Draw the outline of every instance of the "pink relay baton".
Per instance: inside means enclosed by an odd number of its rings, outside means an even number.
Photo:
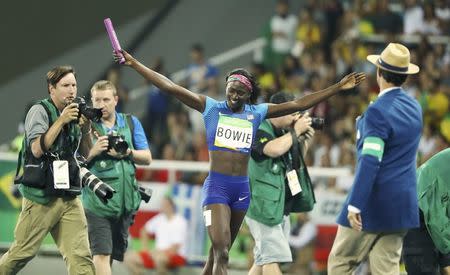
[[[120,51],[121,51],[121,47],[115,32],[112,22],[110,18],[107,18],[103,20],[109,37],[112,47],[116,54],[118,54],[121,58],[119,62],[121,64],[125,63],[125,59]]]

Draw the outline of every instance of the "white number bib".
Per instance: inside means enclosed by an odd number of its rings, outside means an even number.
[[[246,120],[238,118],[229,117],[224,115],[220,115],[215,136],[215,140],[214,145],[218,147],[222,147],[231,149],[235,150],[240,149],[250,149],[252,143],[253,127],[252,123]]]

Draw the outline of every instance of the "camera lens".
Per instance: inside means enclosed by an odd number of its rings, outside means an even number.
[[[88,170],[87,168],[83,167],[81,167],[80,172],[82,185],[84,186],[88,186],[94,193],[99,199],[105,203],[107,203],[109,199],[111,199],[113,195],[116,191],[111,187],[107,184],[102,181]]]
[[[317,117],[313,117],[311,120],[311,127],[315,129],[316,130],[322,130],[324,126],[324,119],[322,118]]]

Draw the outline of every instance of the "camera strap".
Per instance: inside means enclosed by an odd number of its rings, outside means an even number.
[[[46,104],[41,101],[40,103],[44,108],[47,114],[49,122],[49,125],[47,131],[43,133],[40,137],[40,146],[43,152],[43,156],[48,158],[51,159],[59,159],[59,154],[62,152],[54,152],[50,151],[50,148],[46,148],[45,143],[45,137],[48,131],[52,125],[53,124],[52,115],[50,110]],[[70,126],[68,125],[63,126],[63,127],[61,131],[54,142],[58,143],[59,148],[66,148],[64,147],[68,145],[66,144],[71,144],[70,142],[70,138],[68,137],[70,130]],[[51,99],[49,99],[49,101],[56,109],[56,107]],[[67,137],[65,139],[60,137],[62,135]]]
[[[40,138],[40,145],[41,149],[45,155],[49,153],[49,149],[46,148],[45,143],[45,137],[48,131],[48,130],[52,125],[51,113],[47,105],[42,102],[40,102],[40,106],[41,104],[44,108],[47,114],[49,122],[49,125],[47,131],[42,134],[39,138]],[[54,103],[50,100],[50,101],[52,104]]]
[[[291,133],[292,141],[292,147],[290,151],[292,166],[293,169],[303,168],[302,167],[303,162],[299,159],[302,158],[302,152],[301,147],[298,140],[297,136],[294,129],[290,129],[289,132]]]
[[[283,161],[285,164],[286,168],[288,171],[293,169],[297,170],[303,166],[303,162],[299,159],[302,158],[302,152],[301,147],[297,138],[295,131],[292,129],[290,129],[289,132],[291,134],[292,140],[292,146],[287,153],[285,153],[282,157]]]
[[[130,114],[125,114],[126,119],[128,126],[130,130],[132,142],[133,144],[133,148],[135,143],[134,138],[134,124],[132,119],[132,115]]]
[[[292,146],[288,152],[283,156],[287,156],[288,160],[286,161],[288,162],[287,169],[286,177],[288,181],[288,186],[291,192],[291,195],[294,196],[301,192],[302,190],[299,180],[297,172],[298,167],[299,143],[295,131],[290,128],[289,133],[292,139]]]
[[[20,177],[18,176],[21,166],[22,168],[22,163],[24,156],[24,150],[26,142],[26,138],[24,137],[22,142],[22,146],[18,154],[18,157],[16,171],[14,182],[14,184],[19,184],[20,182]]]
[[[130,130],[130,132],[132,143],[132,144],[133,149],[135,145],[134,134],[134,124],[132,119],[132,115],[130,114],[124,114],[126,118],[127,123]],[[136,168],[134,161],[132,161],[134,167]],[[130,160],[132,160],[132,156],[131,155]]]

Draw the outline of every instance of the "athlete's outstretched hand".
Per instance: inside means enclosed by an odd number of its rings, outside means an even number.
[[[364,81],[366,77],[365,73],[357,73],[353,72],[353,73],[347,75],[339,82],[341,85],[341,90],[345,90],[353,88],[358,85],[363,81]]]
[[[120,50],[120,52],[123,56],[125,59],[125,63],[122,64],[129,66],[136,60],[129,54],[129,53],[123,50]],[[115,51],[113,49],[113,57],[115,62],[117,63],[121,60],[122,56]]]

